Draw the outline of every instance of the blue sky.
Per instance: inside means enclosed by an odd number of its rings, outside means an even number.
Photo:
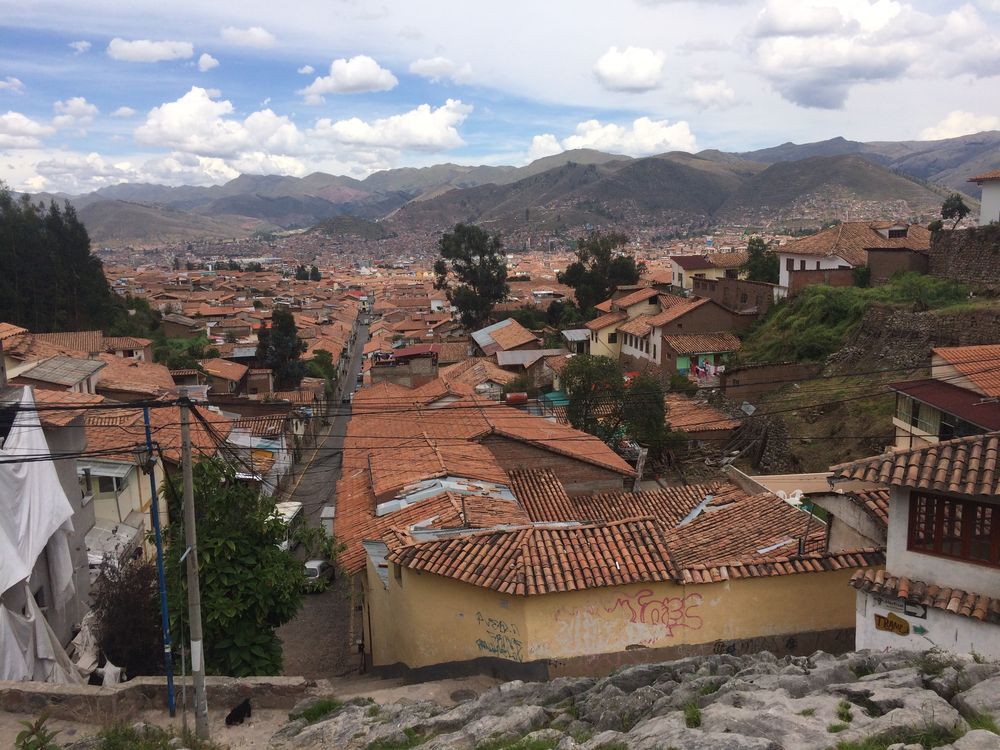
[[[638,156],[674,150],[741,150],[841,136],[863,140],[933,139],[1000,128],[1000,0],[958,3],[887,0],[564,0],[475,3],[438,0],[298,0],[292,3],[179,0],[169,3],[64,0],[0,1],[0,179],[17,189],[80,192],[130,180],[184,185],[221,183],[242,172],[304,175],[317,170],[362,177],[378,169],[445,162],[519,164],[569,148],[588,147]]]

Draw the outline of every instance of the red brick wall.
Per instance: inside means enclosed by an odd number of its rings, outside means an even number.
[[[913,271],[923,274],[927,273],[929,265],[929,256],[925,254],[902,249],[874,249],[868,251],[868,266],[871,272],[871,283],[876,284],[886,283],[895,273]]]
[[[795,270],[789,271],[789,296],[793,296],[803,289],[809,286],[821,284],[837,287],[847,287],[854,286],[854,269],[821,269],[819,270]]]
[[[610,491],[623,489],[623,477],[616,472],[504,437],[493,435],[482,440],[482,444],[490,451],[505,470],[536,468],[547,468],[552,470],[570,494],[586,494],[596,491]]]
[[[732,330],[735,315],[717,304],[710,302],[699,307],[664,326],[662,330],[664,334],[685,333],[707,333]]]
[[[694,279],[694,292],[697,296],[709,298],[726,308],[735,311],[741,311],[757,307],[757,317],[763,317],[772,304],[774,299],[773,294],[774,285],[759,282],[724,277],[717,279]]]
[[[797,380],[809,378],[818,374],[823,368],[823,364],[807,364],[787,363],[734,369],[725,371],[720,377],[720,387],[725,396],[734,400],[740,400],[786,387]]]

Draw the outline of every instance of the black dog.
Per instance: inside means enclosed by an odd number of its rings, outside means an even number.
[[[227,726],[230,726],[243,723],[245,719],[251,716],[251,704],[248,697],[232,709],[226,717],[225,722]]]

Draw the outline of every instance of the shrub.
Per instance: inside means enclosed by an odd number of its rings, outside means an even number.
[[[701,712],[699,706],[694,702],[687,704],[684,708],[685,725],[689,728],[697,728],[701,726]]]
[[[161,674],[163,670],[163,649],[160,616],[157,572],[154,563],[134,560],[119,566],[107,562],[103,565],[93,591],[93,609],[96,621],[96,636],[100,649],[113,664],[123,667],[128,677]]]
[[[17,734],[14,746],[16,750],[59,750],[59,746],[53,741],[59,732],[51,730],[46,727],[47,717],[41,716],[33,722],[21,721],[20,724],[25,728]]]

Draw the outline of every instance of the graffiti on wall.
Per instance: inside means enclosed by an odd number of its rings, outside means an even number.
[[[523,646],[517,625],[498,618],[485,616],[480,612],[476,612],[476,620],[479,626],[484,632],[476,641],[476,646],[481,654],[520,662],[523,661]]]
[[[652,589],[644,588],[631,593],[618,595],[601,602],[581,607],[561,607],[553,614],[557,628],[550,642],[533,645],[530,651],[539,655],[556,649],[562,652],[568,650],[580,654],[592,654],[639,647],[656,647],[666,645],[683,630],[699,630],[703,624],[698,609],[702,603],[702,596],[696,593],[683,596],[656,597]]]

